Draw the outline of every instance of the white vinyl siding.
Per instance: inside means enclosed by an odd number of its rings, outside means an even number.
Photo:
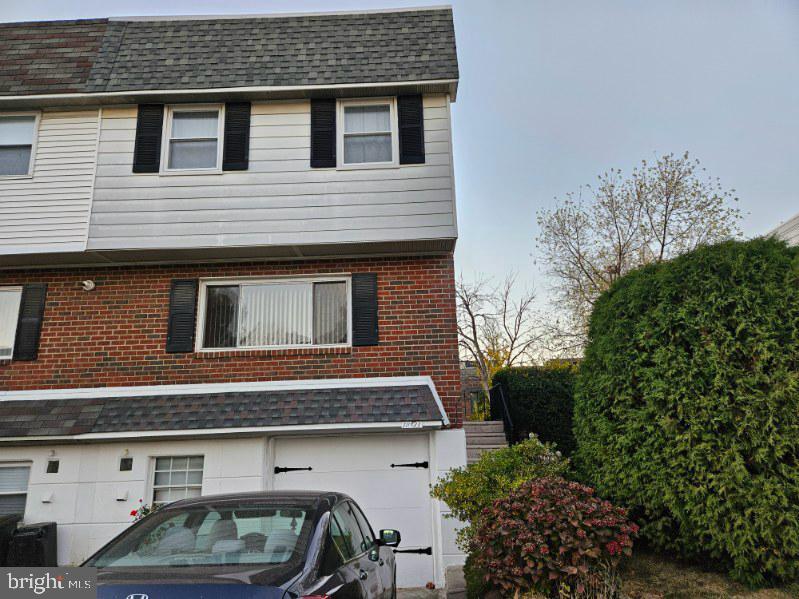
[[[177,456],[175,457],[156,457],[155,462],[153,485],[153,506],[160,505],[181,499],[201,496],[204,460],[203,456]]]
[[[88,110],[41,112],[33,150],[32,171],[29,177],[0,177],[0,255],[68,251],[82,251],[85,247],[91,202],[97,145],[99,110]]]
[[[243,246],[278,246],[400,241],[424,239],[454,239],[456,231],[448,101],[445,94],[424,96],[426,164],[348,169],[310,169],[310,101],[255,102],[252,106],[249,170],[245,171],[198,175],[178,174],[131,174],[136,123],[136,106],[104,108],[95,193],[90,226],[89,249],[201,248]]]
[[[0,516],[16,514],[24,515],[27,497],[30,472],[30,465],[8,464],[4,464],[0,463]]]
[[[347,345],[350,341],[350,279],[341,277],[325,278],[319,279],[258,280],[205,282],[201,285],[198,324],[198,349],[212,350],[241,348],[250,349]]]
[[[16,334],[22,291],[22,287],[0,287],[0,359],[8,359],[12,357]]]
[[[796,215],[775,229],[772,233],[776,237],[785,241],[790,245],[799,245],[799,215]]]

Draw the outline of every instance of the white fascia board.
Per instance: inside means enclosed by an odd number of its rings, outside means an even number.
[[[408,426],[407,422],[344,423],[309,425],[298,425],[267,427],[253,427],[167,430],[161,431],[127,431],[103,433],[90,433],[74,435],[14,437],[0,438],[0,444],[56,444],[60,442],[89,442],[112,441],[128,439],[146,439],[167,438],[171,439],[204,437],[270,435],[336,432],[344,431],[349,432],[376,432],[406,430],[434,430],[442,428],[442,420],[432,421],[413,421],[413,426]]]
[[[402,377],[374,377],[354,378],[260,381],[225,383],[209,383],[187,384],[76,388],[28,390],[14,391],[0,391],[0,402],[6,401],[90,398],[110,398],[133,397],[153,395],[174,395],[233,392],[320,389],[429,385],[434,390],[434,384],[430,376],[404,376]]]
[[[413,87],[425,85],[438,85],[454,87],[458,84],[458,79],[437,79],[433,80],[399,81],[313,85],[275,86],[251,86],[216,88],[171,89],[147,90],[132,90],[109,92],[89,92],[50,94],[10,95],[0,96],[0,102],[15,100],[31,103],[48,100],[97,100],[129,97],[166,96],[184,96],[222,94],[245,92],[255,94],[261,94],[295,92],[307,92],[315,90],[340,90],[397,87]]]

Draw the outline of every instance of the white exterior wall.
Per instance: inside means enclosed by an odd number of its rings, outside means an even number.
[[[96,157],[99,109],[70,111],[45,111],[41,113],[34,143],[34,159],[32,177],[0,177],[0,255],[25,253],[82,251],[85,246],[89,218]]]
[[[776,228],[771,234],[785,241],[790,245],[799,245],[799,214],[798,214]]]
[[[424,100],[426,164],[382,168],[310,169],[310,100],[294,101],[253,102],[252,109],[249,170],[245,171],[195,175],[155,174],[132,174],[132,167],[137,110],[135,106],[105,108],[103,113],[95,191],[88,244],[90,250],[291,245],[456,238],[456,230],[449,107],[446,94],[425,95]]]
[[[58,558],[60,564],[79,564],[131,523],[130,511],[138,507],[140,498],[151,504],[154,456],[205,455],[202,494],[256,490],[264,489],[264,470],[258,467],[263,461],[265,446],[263,439],[230,439],[225,440],[138,442],[124,442],[100,444],[0,448],[0,463],[19,461],[31,463],[31,468],[25,516],[25,523],[52,521],[58,522]],[[133,460],[133,471],[119,472],[119,461],[126,451]],[[46,474],[47,461],[52,458],[60,459],[59,473]],[[42,502],[51,495],[50,503]]]
[[[60,564],[79,564],[131,523],[130,511],[138,507],[140,497],[146,504],[151,502],[154,458],[158,456],[204,455],[202,494],[211,494],[272,489],[293,485],[292,479],[275,479],[273,472],[276,446],[287,436],[264,438],[197,439],[161,441],[124,441],[79,445],[0,447],[0,463],[28,462],[31,466],[25,517],[25,523],[52,521],[58,522],[58,551]],[[348,481],[352,489],[335,488],[355,496],[372,486],[392,496],[385,507],[364,496],[361,501],[370,501],[371,518],[381,518],[401,530],[420,523],[406,521],[411,512],[404,498],[426,496],[430,484],[450,468],[464,465],[466,461],[465,433],[461,430],[427,432],[346,434],[305,437],[309,441],[305,447],[299,438],[290,440],[296,449],[290,455],[300,461],[289,466],[306,466],[304,461],[325,459],[314,450],[320,443],[339,455],[348,454],[341,460],[340,473],[330,472],[330,481]],[[416,563],[427,572],[432,559],[434,583],[443,588],[445,566],[463,563],[463,557],[454,545],[454,521],[442,517],[446,507],[430,499],[429,537],[433,548],[434,556],[400,555],[400,567],[413,568]],[[430,457],[430,471],[410,469],[382,472],[372,464],[376,456],[399,462]],[[401,447],[421,439],[427,455],[409,456],[387,448],[398,447],[397,435],[403,435]],[[133,457],[133,471],[119,472],[119,461],[122,456]],[[47,460],[60,459],[58,474],[46,474]],[[399,574],[399,580],[416,581],[423,574],[407,571]],[[350,452],[349,444],[359,449],[356,453]],[[383,522],[372,521],[373,526],[379,527]],[[289,474],[301,477],[303,472]],[[410,483],[415,488],[403,488]]]

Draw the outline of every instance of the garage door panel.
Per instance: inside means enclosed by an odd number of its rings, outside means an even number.
[[[427,470],[422,469],[414,472],[360,470],[353,472],[317,472],[315,466],[313,471],[309,472],[304,471],[275,474],[275,488],[284,489],[329,491],[341,492],[351,496],[363,509],[370,509],[374,507],[405,508],[423,505],[427,503],[428,483]]]
[[[409,463],[426,461],[428,457],[427,439],[424,435],[409,434],[403,435],[349,436],[321,436],[314,438],[285,438],[277,440],[276,466],[300,467],[312,465],[317,472],[334,472],[349,471],[351,466],[356,466],[360,470],[377,470],[389,468],[392,463]],[[277,463],[285,459],[293,463]]]
[[[308,490],[339,491],[351,496],[361,506],[374,529],[393,528],[400,530],[402,537],[401,549],[425,548],[432,546],[432,515],[429,494],[429,470],[421,468],[391,468],[392,463],[423,462],[429,460],[428,439],[426,434],[376,434],[369,435],[335,436],[296,438],[277,438],[274,445],[274,465],[278,467],[312,467],[312,471],[292,471],[273,475],[273,487],[278,490]],[[434,580],[433,556],[397,553],[397,574],[399,587],[420,587]]]

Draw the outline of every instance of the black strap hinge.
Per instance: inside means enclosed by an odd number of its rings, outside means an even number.
[[[312,467],[274,467],[274,473],[277,474],[295,471],[312,471]]]
[[[408,549],[400,550],[396,549],[392,552],[396,553],[417,554],[428,555],[432,555],[432,547],[427,547],[425,548],[412,549]]]
[[[430,467],[428,461],[422,462],[407,463],[397,464],[391,464],[391,468],[422,468],[426,469]]]

